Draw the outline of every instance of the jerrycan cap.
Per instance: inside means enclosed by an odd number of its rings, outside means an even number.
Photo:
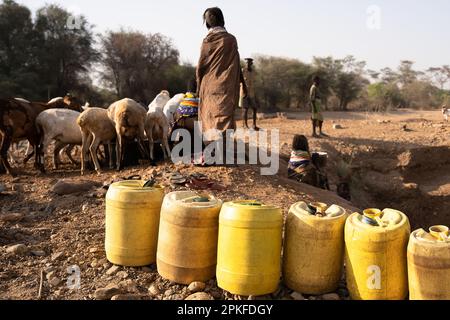
[[[382,211],[376,208],[370,208],[363,211],[361,218],[361,222],[367,225],[384,228],[389,226],[398,224],[402,220],[402,216],[398,211],[390,209],[385,209]]]
[[[330,206],[328,204],[320,202],[315,202],[307,203],[302,201],[296,203],[291,206],[290,211],[296,214],[308,215],[313,216],[317,218],[334,218],[339,217],[346,214],[345,209],[339,206],[334,204]]]
[[[438,241],[445,242],[450,240],[449,232],[449,228],[446,226],[440,225],[436,225],[438,226],[433,226],[429,228],[429,232],[431,236],[432,236]]]
[[[427,232],[423,229],[419,229],[413,232],[411,236],[421,242],[436,243],[441,243],[446,244],[450,243],[450,234],[449,229],[447,226],[441,225],[436,225],[438,226],[433,226],[429,228],[429,232]]]
[[[306,210],[312,215],[319,216],[317,217],[322,217],[326,215],[326,210],[328,209],[328,205],[324,203],[320,202],[315,202],[307,204]]]

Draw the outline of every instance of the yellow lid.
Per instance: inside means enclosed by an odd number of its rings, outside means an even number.
[[[392,209],[385,209],[382,211],[378,209],[374,208],[370,208],[365,210],[364,210],[362,215],[359,215],[357,219],[362,223],[369,226],[386,228],[392,226],[399,224],[403,219],[402,212]]]
[[[423,229],[420,229],[413,232],[413,237],[420,241],[434,243],[438,242],[441,243],[450,243],[450,234],[449,229],[447,226],[439,225],[437,226],[433,226],[429,228],[429,232],[427,232]]]

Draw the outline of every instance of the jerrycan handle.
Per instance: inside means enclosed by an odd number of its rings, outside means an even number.
[[[430,234],[434,237],[440,241],[446,241],[450,239],[449,234],[449,228],[445,226],[441,225],[437,226],[434,226],[429,228]]]
[[[382,227],[386,224],[381,220],[382,211],[378,209],[372,208],[364,210],[362,215],[363,217],[362,221],[367,224],[374,226],[378,226]]]
[[[312,214],[312,215],[323,216],[324,216],[328,207],[328,205],[324,203],[318,202],[312,202],[314,203],[307,204],[308,212]]]

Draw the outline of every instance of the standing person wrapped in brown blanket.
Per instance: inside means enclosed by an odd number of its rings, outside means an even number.
[[[225,30],[225,23],[222,11],[218,7],[206,9],[203,18],[209,31],[202,44],[200,57],[197,69],[197,84],[198,95],[200,99],[199,110],[199,119],[202,123],[202,131],[204,134],[213,129],[218,130],[225,139],[224,132],[229,129],[236,130],[236,124],[234,113],[239,101],[240,91],[240,82],[244,83],[240,65],[240,59],[237,42],[236,38]],[[221,137],[211,137],[206,134],[206,140],[211,141]],[[247,95],[247,89],[244,85],[244,94]]]

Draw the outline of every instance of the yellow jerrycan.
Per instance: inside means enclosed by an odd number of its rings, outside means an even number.
[[[217,258],[217,247],[219,216],[222,202],[211,195],[202,195],[189,191],[180,191],[167,194],[162,204],[157,253],[157,266],[158,272],[161,276],[174,282],[187,285],[195,281],[205,282],[215,277]]]
[[[345,241],[346,251],[345,255],[347,286],[352,299],[357,300],[402,300],[406,298],[408,293],[407,266],[406,252],[410,231],[410,225],[407,216],[399,211],[391,209],[380,210],[376,209],[366,209],[363,214],[355,213],[348,218],[345,227]]]
[[[407,256],[408,260],[408,272],[410,296],[410,300],[450,300],[450,239],[449,228],[445,226],[432,226],[427,233],[424,229],[415,230],[411,235],[409,243]]]
[[[219,220],[218,254],[217,269],[217,281],[219,287],[233,294],[247,296],[253,295],[258,296],[272,293],[277,289],[281,274],[281,254],[283,217],[281,209],[254,201],[237,201],[225,203],[222,207]]]
[[[110,186],[106,195],[105,248],[107,259],[112,263],[117,265],[138,267],[153,264],[156,260],[156,253],[160,212],[165,190],[160,186],[144,187],[145,181],[135,180],[128,180],[114,183]]]
[[[344,227],[347,216],[345,209],[336,205],[329,206],[323,203],[311,203],[299,202],[291,206],[286,222],[283,261],[283,278],[286,285],[292,290],[306,294],[318,295],[335,291],[341,278],[344,254]]]

